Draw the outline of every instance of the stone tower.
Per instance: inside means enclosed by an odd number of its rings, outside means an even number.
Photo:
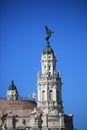
[[[11,84],[8,89],[7,92],[7,100],[18,100],[18,92],[13,80],[12,80]]]
[[[49,113],[53,111],[55,114],[62,113],[63,111],[62,99],[61,90],[62,83],[61,80],[61,76],[60,72],[56,72],[56,57],[52,48],[51,47],[49,42],[47,42],[46,48],[44,50],[41,57],[41,69],[42,71],[40,75],[38,72],[38,79],[37,83],[38,93],[38,107],[42,109],[47,113]]]
[[[47,26],[45,26],[47,35],[46,40],[46,46],[42,53],[41,58],[41,73],[38,73],[37,76],[37,85],[38,99],[38,103],[37,105],[38,109],[41,109],[43,113],[42,118],[42,130],[75,130],[73,126],[73,116],[72,114],[68,114],[68,115],[64,113],[63,109],[62,92],[62,88],[61,73],[56,71],[56,62],[57,62],[55,53],[54,52],[50,45],[49,38],[50,38],[53,31],[49,30]]]

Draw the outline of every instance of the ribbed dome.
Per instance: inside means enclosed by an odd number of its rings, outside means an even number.
[[[14,81],[12,80],[11,84],[8,89],[9,90],[16,90],[17,92],[17,89],[15,85],[14,86]]]
[[[54,52],[52,48],[51,48],[49,43],[47,43],[47,45],[43,52],[43,54],[53,54],[54,56]]]

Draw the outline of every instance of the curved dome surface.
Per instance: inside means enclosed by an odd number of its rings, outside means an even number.
[[[15,85],[13,79],[11,83],[11,84],[8,89],[9,90],[16,90],[17,92],[17,89]]]
[[[37,107],[37,103],[33,101],[29,100],[0,100],[0,114],[4,115],[2,114],[8,114],[9,112],[10,111],[11,111],[13,115],[24,116],[29,116],[31,111],[35,108]]]
[[[46,48],[44,49],[43,54],[53,54],[54,56],[54,52],[50,45],[51,44],[47,44]]]

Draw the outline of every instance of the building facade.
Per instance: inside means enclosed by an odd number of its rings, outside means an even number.
[[[37,104],[35,100],[36,99],[36,95],[34,92],[33,96],[34,100],[29,99],[27,100],[18,100],[18,92],[16,86],[15,86],[13,81],[8,89],[7,94],[7,100],[0,100],[0,130],[75,130],[73,124],[73,115],[71,114],[68,115],[64,114],[64,111],[62,97],[62,88],[61,73],[56,71],[56,62],[57,62],[55,54],[53,50],[50,45],[49,38],[49,34],[46,39],[47,41],[46,46],[42,53],[41,58],[41,73],[38,73],[37,76],[37,88],[38,96],[38,100]]]

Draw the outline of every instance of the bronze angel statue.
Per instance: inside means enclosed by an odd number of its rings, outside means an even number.
[[[54,32],[50,30],[46,25],[45,28],[47,36],[45,39],[47,40],[45,41],[49,41],[49,37],[50,38],[52,33],[54,33]]]

